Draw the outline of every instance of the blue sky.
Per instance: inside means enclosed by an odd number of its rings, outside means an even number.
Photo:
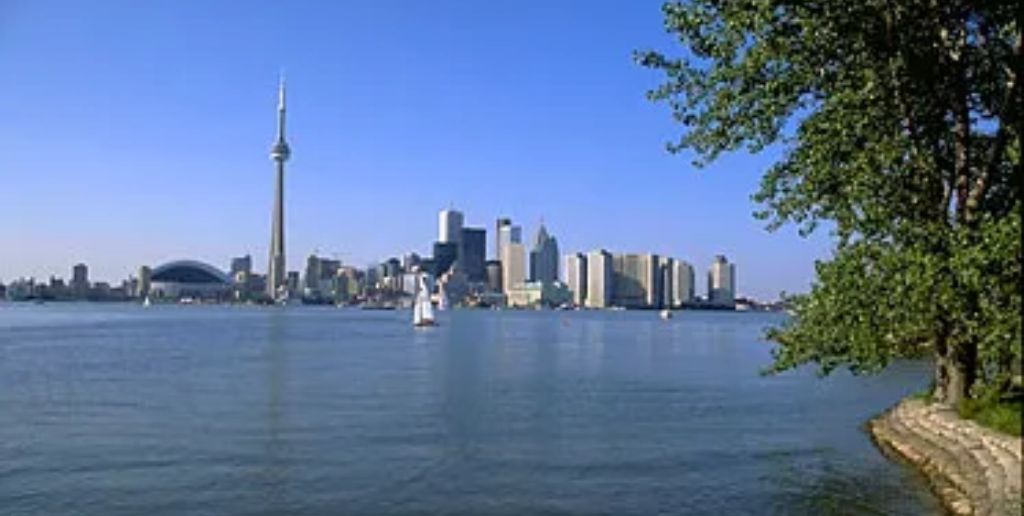
[[[808,288],[815,260],[828,255],[828,235],[800,238],[792,226],[770,234],[752,216],[751,193],[777,152],[728,155],[703,170],[693,169],[689,157],[668,155],[663,145],[679,133],[666,106],[649,103],[643,96],[661,77],[632,63],[631,51],[644,48],[674,49],[672,39],[663,32],[659,1],[416,2],[412,1],[304,2],[0,0],[0,236],[0,282],[19,276],[68,276],[73,262],[87,261],[96,279],[120,280],[139,266],[188,257],[225,267],[231,256],[249,253],[265,268],[274,170],[267,154],[274,134],[277,73],[285,68],[289,94],[289,138],[293,151],[286,180],[288,268],[297,268],[314,249],[358,266],[411,250],[426,253],[437,232],[437,210],[452,205],[465,213],[468,225],[491,227],[497,215],[511,215],[531,239],[542,217],[564,252],[602,247],[615,251],[655,252],[687,259],[698,268],[698,289],[713,255],[721,252],[737,263],[740,293],[764,298]]]

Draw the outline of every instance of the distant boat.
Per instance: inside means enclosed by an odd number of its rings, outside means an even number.
[[[433,308],[430,298],[430,289],[425,274],[420,274],[418,280],[418,290],[415,302],[413,306],[413,323],[414,327],[427,327],[436,325],[434,317]]]
[[[674,315],[672,311],[667,309],[662,309],[664,310],[661,310],[659,316],[660,314],[661,319],[666,320],[672,319]]]
[[[151,300],[149,296],[147,294],[144,299],[142,304],[144,307],[148,307],[151,306]]]
[[[437,309],[440,311],[445,311],[449,309],[449,301],[448,297],[444,283],[440,283],[438,291],[438,300]]]

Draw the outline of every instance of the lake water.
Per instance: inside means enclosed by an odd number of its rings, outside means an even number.
[[[84,304],[0,304],[0,513],[7,515],[80,515],[573,514],[938,514],[940,509],[919,474],[884,458],[861,427],[864,421],[928,382],[927,364],[902,362],[878,377],[854,377],[843,373],[821,380],[809,369],[767,378],[757,373],[770,362],[770,345],[761,339],[761,329],[782,319],[775,314],[684,312],[666,323],[653,312],[582,312],[452,311],[442,313],[439,328],[412,329],[409,313],[316,307],[151,306]]]

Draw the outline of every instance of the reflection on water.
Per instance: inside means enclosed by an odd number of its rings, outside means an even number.
[[[901,363],[879,377],[857,378],[842,373],[821,381],[809,370],[769,378],[757,374],[770,360],[768,344],[760,340],[761,328],[779,319],[773,315],[686,312],[667,322],[652,312],[443,312],[437,328],[412,329],[407,313],[311,308],[153,307],[54,304],[40,307],[7,305],[0,313],[0,501],[5,514],[537,514],[906,514],[939,513],[918,475],[883,458],[860,428],[864,420],[928,381],[924,364]]]

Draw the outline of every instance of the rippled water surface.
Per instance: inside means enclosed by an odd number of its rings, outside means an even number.
[[[760,340],[761,328],[780,320],[776,314],[686,312],[665,323],[653,312],[444,312],[440,328],[413,330],[408,313],[305,307],[278,308],[69,304],[26,305],[0,304],[0,515],[484,514],[935,514],[938,507],[919,476],[907,467],[885,460],[860,426],[866,419],[927,382],[926,365],[902,362],[881,376],[860,378],[841,373],[821,381],[809,370],[766,378],[757,374],[770,360],[770,345]]]

